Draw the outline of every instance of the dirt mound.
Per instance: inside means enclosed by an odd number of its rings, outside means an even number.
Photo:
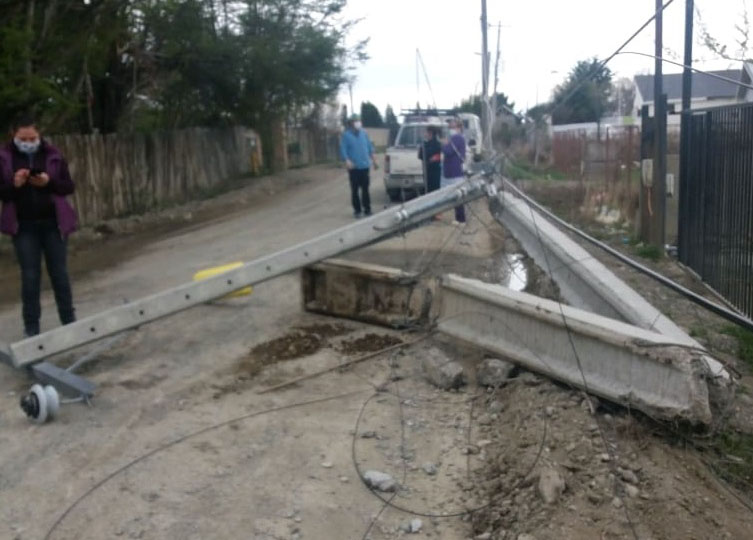
[[[321,335],[313,333],[300,331],[296,331],[264,343],[258,345],[251,350],[250,356],[259,361],[262,365],[266,365],[277,362],[291,360],[314,354],[324,346],[325,339]]]
[[[569,538],[585,540],[635,538],[687,539],[746,538],[752,520],[750,513],[722,488],[695,452],[669,446],[664,438],[655,437],[656,427],[630,415],[628,411],[603,404],[593,416],[581,392],[561,387],[541,378],[525,374],[479,403],[475,416],[474,437],[485,440],[483,465],[473,471],[478,499],[489,501],[489,506],[471,517],[475,534],[491,540],[513,538],[528,533],[538,540]]]
[[[345,354],[354,354],[375,352],[402,343],[402,340],[394,336],[381,334],[370,333],[358,338],[342,342],[339,347],[339,351]]]

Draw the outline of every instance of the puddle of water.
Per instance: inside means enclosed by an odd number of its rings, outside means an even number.
[[[503,284],[515,291],[523,291],[526,287],[528,283],[528,274],[527,269],[523,261],[523,255],[519,254],[510,254],[505,256],[506,260],[505,264],[508,271]]]

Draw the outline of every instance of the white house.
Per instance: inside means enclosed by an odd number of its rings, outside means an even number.
[[[694,72],[692,78],[691,109],[696,109],[728,105],[746,101],[753,101],[753,91],[737,84],[716,78],[703,73]],[[636,118],[640,118],[640,112],[643,105],[649,105],[649,114],[653,116],[654,92],[654,75],[638,75],[633,78],[636,89],[636,96],[634,104],[634,113]],[[669,111],[675,110],[680,112],[682,101],[682,73],[663,74],[663,91],[667,94]],[[709,72],[724,78],[749,84],[753,75],[753,63],[747,62],[739,69],[715,71]],[[673,115],[670,115],[670,123],[673,123]],[[679,124],[679,118],[675,116],[674,120]]]

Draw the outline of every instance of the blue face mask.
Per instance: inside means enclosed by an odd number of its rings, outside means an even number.
[[[39,139],[32,141],[23,141],[17,138],[14,138],[14,143],[19,151],[25,154],[33,154],[37,152],[40,146],[40,142]]]

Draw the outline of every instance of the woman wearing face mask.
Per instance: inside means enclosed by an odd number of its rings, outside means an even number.
[[[443,164],[443,176],[441,181],[443,188],[464,181],[463,168],[463,164],[466,153],[466,144],[464,136],[462,134],[462,122],[453,119],[449,121],[449,137],[443,141],[442,152],[444,157]],[[466,219],[463,205],[455,206],[455,221],[459,223],[465,223]]]
[[[22,118],[12,127],[12,141],[0,149],[0,198],[2,205],[0,216],[0,232],[11,235],[21,272],[22,314],[26,338],[40,333],[40,300],[41,260],[43,255],[54,292],[60,320],[63,325],[76,321],[67,269],[67,236],[76,229],[77,221],[75,211],[66,199],[75,189],[65,160],[58,149],[42,139],[35,122],[30,118]]]

